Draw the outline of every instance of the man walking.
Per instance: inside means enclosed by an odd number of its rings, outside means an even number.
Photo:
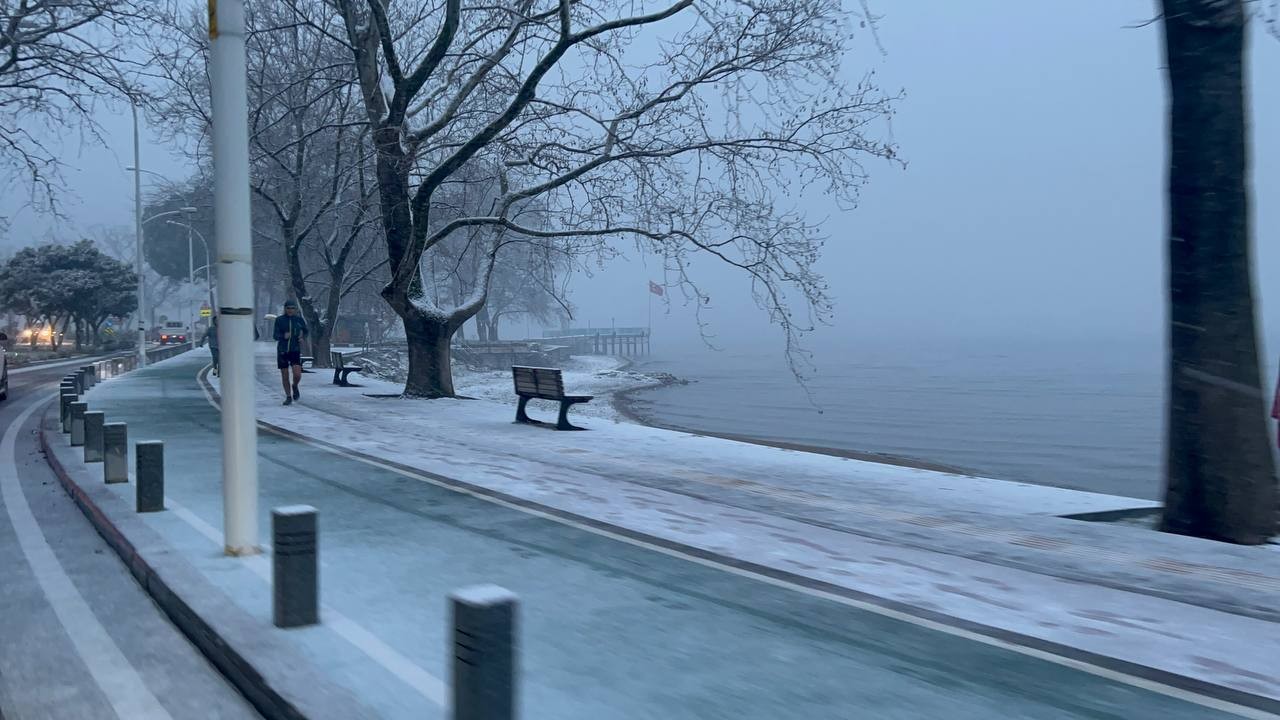
[[[275,319],[273,336],[277,343],[277,365],[280,371],[285,396],[284,405],[290,405],[296,400],[300,399],[299,384],[302,374],[302,363],[301,359],[302,339],[308,337],[309,333],[305,320],[300,316],[297,303],[289,298],[284,305],[284,314]]]
[[[212,369],[215,376],[219,375],[219,344],[217,332],[217,317],[213,316],[201,340],[202,345],[207,343],[211,353]]]

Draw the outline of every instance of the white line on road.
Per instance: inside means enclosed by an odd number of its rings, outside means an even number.
[[[417,665],[413,660],[391,647],[369,630],[332,607],[322,603],[321,607],[322,621],[327,627],[380,665],[386,670],[433,703],[442,708],[447,706],[447,688],[444,681]],[[216,545],[223,547],[223,537],[218,530],[170,496],[165,499],[166,508]],[[237,558],[265,582],[272,583],[272,569],[267,559],[260,555]],[[270,545],[262,543],[263,550],[270,551]]]
[[[100,623],[59,562],[30,509],[18,477],[16,438],[26,420],[49,399],[41,392],[35,400],[12,421],[0,441],[0,492],[21,549],[49,603],[93,678],[109,701],[117,716],[123,720],[172,720]]]

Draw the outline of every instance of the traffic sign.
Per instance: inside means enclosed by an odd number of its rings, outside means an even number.
[[[204,318],[211,317],[212,315],[211,309],[207,307],[203,307],[200,312],[200,317]]]

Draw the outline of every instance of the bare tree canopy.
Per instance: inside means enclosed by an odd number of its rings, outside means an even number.
[[[48,209],[56,208],[55,192],[59,183],[59,150],[51,145],[57,138],[56,131],[77,128],[96,135],[94,112],[101,100],[121,100],[138,92],[132,78],[143,66],[129,56],[134,41],[163,0],[0,0],[0,164],[30,182],[34,201]]]
[[[335,0],[320,4],[292,0],[298,22],[348,48],[359,80],[364,112],[374,143],[386,248],[392,277],[382,294],[403,320],[410,343],[409,395],[433,397],[453,394],[448,351],[451,334],[481,309],[489,291],[488,271],[465,301],[442,308],[424,288],[423,260],[456,233],[482,228],[489,271],[504,245],[534,240],[576,251],[623,239],[664,260],[669,283],[682,285],[695,303],[707,302],[689,274],[690,259],[701,254],[732,265],[750,276],[757,301],[792,340],[831,310],[825,282],[813,269],[823,243],[818,229],[792,206],[794,196],[820,192],[851,208],[867,175],[862,163],[870,158],[894,159],[894,147],[880,135],[893,103],[867,78],[847,88],[839,80],[852,25],[838,0],[679,0],[671,2],[524,0],[499,5],[458,1]],[[483,212],[442,212],[441,203],[451,187],[477,182],[497,189]],[[545,226],[532,228],[521,215],[535,198]]]

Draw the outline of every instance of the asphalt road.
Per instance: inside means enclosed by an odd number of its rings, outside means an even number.
[[[40,453],[36,433],[37,423],[68,365],[63,362],[46,367],[34,366],[11,373],[9,399],[0,404],[0,717],[5,720],[112,719],[257,718],[257,714],[162,614],[68,496]]]

